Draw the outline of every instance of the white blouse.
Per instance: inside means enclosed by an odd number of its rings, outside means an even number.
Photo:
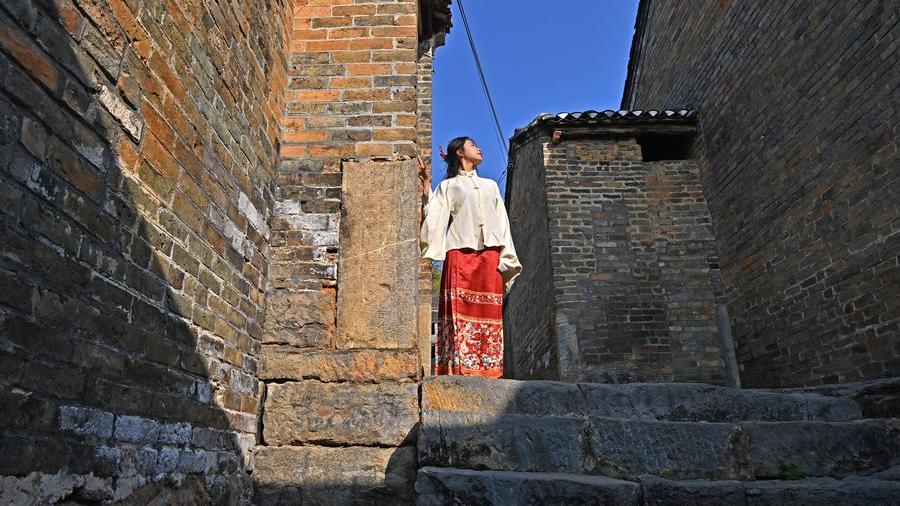
[[[501,246],[498,269],[505,284],[505,293],[509,292],[522,267],[517,257],[510,231],[507,213],[497,183],[491,179],[479,177],[474,169],[470,171],[462,171],[455,177],[443,180],[433,193],[429,185],[429,196],[420,233],[421,257],[440,261],[444,260],[446,252],[451,249],[468,248],[479,250],[493,246]],[[447,232],[448,221],[451,215],[453,219]]]

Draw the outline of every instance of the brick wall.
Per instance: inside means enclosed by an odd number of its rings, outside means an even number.
[[[421,204],[427,204],[428,191],[432,177],[432,127],[433,63],[435,52],[442,40],[442,36],[432,37],[419,42],[419,58],[417,68],[417,144],[419,148],[419,156],[424,166],[420,170],[420,177],[423,177],[429,186],[422,185],[418,190],[422,197]],[[432,263],[431,259],[421,259],[420,263],[419,278],[419,311],[418,320],[420,324],[419,333],[419,361],[423,375],[430,375],[433,370],[432,347],[431,343],[433,312]],[[421,205],[418,215],[421,222]]]
[[[104,0],[11,1],[0,4],[0,285],[0,427],[0,475],[5,476],[0,502],[15,501],[15,492],[41,503],[46,500],[150,502],[231,503],[249,499],[249,450],[255,442],[259,399],[256,379],[268,261],[269,225],[281,115],[289,5],[282,1],[251,3],[239,9],[230,4]],[[43,473],[58,474],[52,483],[38,483]]]
[[[900,371],[900,194],[897,183],[898,87],[896,54],[900,51],[900,28],[895,2],[884,1],[840,3],[800,2],[642,2],[643,29],[638,32],[623,108],[699,107],[704,140],[703,181],[713,219],[743,384],[752,387],[775,387],[844,382],[895,375]]]
[[[506,192],[510,229],[523,270],[504,303],[504,351],[505,377],[524,379],[559,379],[558,347],[554,327],[555,311],[553,277],[549,231],[545,174],[545,146],[549,139],[538,134],[530,134],[511,153]]]
[[[620,125],[605,131],[603,126],[572,132],[560,128],[560,142],[552,142],[549,132],[534,128],[514,140],[513,150],[516,167],[510,182],[510,211],[518,237],[528,237],[521,246],[523,258],[534,261],[532,278],[524,278],[515,297],[511,293],[507,317],[517,377],[554,376],[567,381],[621,382],[632,381],[698,381],[720,384],[724,382],[724,365],[718,341],[715,315],[718,268],[710,222],[695,160],[644,162],[634,130]]]

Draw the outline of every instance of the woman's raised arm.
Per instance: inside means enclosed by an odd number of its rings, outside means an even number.
[[[444,260],[446,239],[446,231],[450,217],[450,208],[446,189],[447,185],[442,182],[433,193],[429,184],[429,193],[428,202],[424,209],[422,225],[420,231],[420,241],[421,257],[440,261]]]

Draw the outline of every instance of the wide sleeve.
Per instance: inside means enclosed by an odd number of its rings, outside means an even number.
[[[502,196],[499,190],[499,186],[495,185],[496,195],[496,215],[499,221],[499,231],[502,244],[500,252],[500,257],[498,268],[502,276],[505,287],[505,292],[508,293],[523,268],[517,256],[511,234],[508,217]]]
[[[428,201],[423,213],[423,220],[420,231],[420,241],[421,257],[441,261],[445,259],[446,231],[450,216],[450,207],[445,185],[440,184],[435,192],[429,187]]]

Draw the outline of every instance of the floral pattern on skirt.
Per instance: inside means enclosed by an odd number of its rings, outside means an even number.
[[[504,284],[498,268],[500,247],[490,247],[482,250],[465,248],[449,250],[445,258],[442,275],[439,302],[434,375],[458,374],[498,378],[503,374],[503,335],[502,304]]]

